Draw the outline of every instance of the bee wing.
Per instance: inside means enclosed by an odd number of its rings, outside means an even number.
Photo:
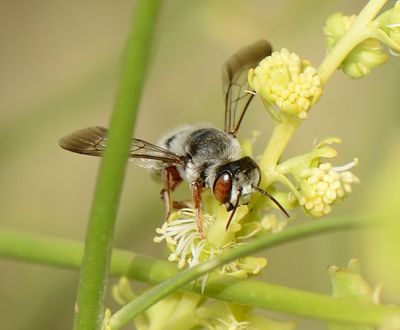
[[[246,47],[241,49],[227,60],[223,67],[223,90],[225,97],[225,132],[229,133],[235,136],[238,131],[244,115],[254,95],[254,94],[247,92],[250,88],[248,84],[248,70],[255,67],[264,57],[269,56],[272,52],[272,46],[265,40],[260,40]]]
[[[164,164],[184,164],[184,158],[173,153],[168,150],[150,143],[146,141],[133,138],[131,146],[130,156],[140,167],[150,168],[161,169]]]
[[[107,145],[107,129],[100,127],[90,127],[76,131],[60,139],[59,144],[62,148],[72,152],[82,154],[101,157]],[[131,143],[130,156],[140,166],[147,168],[153,168],[160,169],[165,163],[170,164],[183,164],[184,162],[183,158],[173,153],[168,150],[145,141],[133,138]]]
[[[64,149],[76,153],[94,156],[102,156],[106,146],[107,136],[106,138],[107,129],[100,127],[90,127],[88,128],[80,129],[64,137],[59,140],[59,145]]]

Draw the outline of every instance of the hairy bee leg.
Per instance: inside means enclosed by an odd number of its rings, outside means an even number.
[[[172,209],[171,191],[170,184],[170,176],[169,172],[166,167],[165,169],[162,169],[162,182],[163,180],[164,187],[161,191],[160,195],[164,202],[165,208],[165,217],[166,221],[168,219]]]
[[[201,199],[201,193],[202,187],[199,181],[193,181],[191,184],[193,202],[196,216],[196,220],[198,229],[198,231],[202,240],[206,239],[205,238],[205,237],[202,226],[202,220]]]
[[[168,219],[176,203],[172,199],[171,194],[182,181],[182,179],[178,171],[175,166],[167,166],[162,169],[162,179],[164,186],[160,194],[162,199],[164,200],[165,208],[165,219]]]

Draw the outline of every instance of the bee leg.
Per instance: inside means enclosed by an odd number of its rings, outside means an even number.
[[[164,200],[165,208],[165,219],[168,219],[173,209],[174,203],[172,199],[171,194],[176,188],[182,180],[178,171],[175,166],[165,166],[162,170],[162,179],[164,186],[160,194],[162,199]]]
[[[179,210],[179,209],[188,208],[193,208],[193,206],[191,202],[189,201],[173,201],[173,208]]]
[[[193,200],[196,217],[197,227],[198,227],[198,231],[202,240],[206,239],[205,238],[205,237],[202,226],[202,220],[201,199],[201,193],[202,187],[200,182],[198,181],[193,181],[191,184],[192,194],[192,198]]]

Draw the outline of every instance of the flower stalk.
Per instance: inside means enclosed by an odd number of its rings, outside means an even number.
[[[288,144],[296,132],[302,121],[297,118],[293,117],[286,122],[281,123],[275,126],[272,133],[271,137],[266,148],[263,153],[259,162],[260,167],[262,171],[262,178],[261,187],[265,189],[270,186],[273,182],[278,180],[279,173],[276,172],[276,167],[282,155]]]

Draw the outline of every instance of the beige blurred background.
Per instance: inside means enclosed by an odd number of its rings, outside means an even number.
[[[99,160],[65,152],[56,143],[60,137],[76,129],[94,125],[107,125],[117,85],[119,60],[134,7],[135,1],[0,1],[0,224],[5,227],[77,240],[84,240],[87,221]],[[367,1],[329,1],[307,0],[264,1],[210,0],[198,1],[166,0],[160,16],[151,67],[137,120],[135,136],[154,142],[164,131],[179,124],[206,121],[223,127],[223,109],[220,68],[223,61],[237,49],[260,38],[266,38],[278,49],[285,47],[318,66],[325,54],[322,30],[326,17],[337,10],[348,14],[357,13]],[[358,156],[361,166],[355,170],[362,183],[344,203],[335,207],[333,215],[354,214],[376,214],[387,220],[399,220],[400,169],[399,98],[400,59],[391,56],[389,62],[365,79],[353,81],[338,72],[328,83],[324,95],[290,144],[285,156],[291,156],[308,151],[315,139],[334,135],[343,139],[336,164],[343,164]],[[398,263],[399,245],[395,245],[399,227],[395,225],[389,232],[363,231],[359,230],[322,236],[290,244],[266,253],[269,263],[264,276],[268,281],[305,290],[329,294],[330,288],[326,267],[332,264],[344,267],[351,257],[360,257],[365,275],[372,285],[383,283],[383,302],[399,303]],[[9,330],[24,329],[71,329],[78,272],[0,259],[0,328]],[[116,229],[115,246],[156,256],[163,256],[163,246],[153,243],[154,229],[162,222],[163,210],[159,195],[160,186],[148,177],[144,170],[129,164]],[[257,145],[259,153],[269,136],[271,125],[270,120],[259,102],[255,102],[243,125],[240,137],[245,137],[254,129],[263,132]],[[324,329],[322,323],[297,318],[300,330]],[[309,221],[299,212],[297,222]],[[273,314],[280,318],[297,319],[283,314]]]

